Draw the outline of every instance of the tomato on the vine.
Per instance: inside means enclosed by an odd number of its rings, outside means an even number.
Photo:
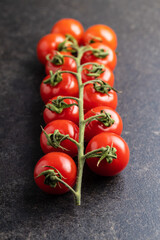
[[[109,107],[104,106],[100,106],[95,108],[94,108],[89,111],[85,114],[84,119],[86,119],[101,113],[106,113],[106,117],[104,119],[104,117],[99,118],[100,120],[97,119],[90,122],[86,124],[85,131],[85,139],[87,142],[96,135],[101,133],[104,132],[110,132],[115,133],[120,136],[123,128],[123,123],[121,118],[119,114],[113,109]]]
[[[69,34],[71,35],[80,43],[83,36],[84,30],[82,24],[78,21],[74,19],[70,18],[66,18],[62,19],[55,23],[53,27],[52,28],[51,32],[54,33],[60,33],[64,35]]]
[[[37,45],[37,54],[39,61],[43,64],[45,64],[47,60],[46,61],[46,56],[51,53],[55,50],[58,50],[58,45],[61,43],[65,40],[65,36],[61,34],[57,33],[58,34],[49,33],[51,34],[48,34],[42,37],[39,41]]]
[[[104,72],[99,75],[99,77],[90,76],[86,75],[90,73],[88,70],[88,69],[91,70],[93,69],[93,65],[91,64],[87,64],[89,65],[84,66],[81,75],[82,73],[81,77],[82,75],[82,81],[83,83],[88,81],[91,80],[95,80],[96,78],[101,79],[103,79],[101,80],[107,83],[111,86],[113,87],[114,83],[114,75],[112,71],[111,72],[110,68],[106,67],[105,66],[103,70]],[[96,61],[93,62],[97,63]]]
[[[112,70],[114,70],[115,67],[117,63],[117,57],[115,51],[113,50],[108,46],[102,43],[94,43],[90,44],[91,47],[95,49],[100,49],[98,50],[103,49],[105,53],[106,51],[108,54],[107,56],[102,58],[102,57],[100,58],[93,55],[92,51],[88,51],[84,53],[81,61],[82,65],[84,63],[96,61],[98,63],[108,67]]]
[[[99,175],[106,176],[112,176],[116,175],[122,171],[127,165],[129,161],[129,149],[127,144],[123,138],[118,135],[114,133],[100,133],[91,139],[87,146],[86,150],[86,154],[87,153],[94,150],[102,148],[102,147],[106,148],[106,152],[103,153],[104,158],[99,162],[99,157],[91,157],[86,159],[86,161],[90,169],[94,172]],[[112,156],[116,156],[114,157],[112,159]]]
[[[68,120],[54,120],[46,125],[40,136],[40,144],[42,149],[44,153],[53,152],[57,151],[66,153],[71,156],[73,157],[77,155],[77,151],[78,151],[76,144],[72,142],[68,139],[66,139],[62,141],[58,144],[58,140],[62,139],[61,138],[61,136],[59,134],[67,135],[68,134],[70,138],[71,138],[77,141],[78,142],[79,133],[79,129],[77,125],[73,122]],[[46,134],[52,134],[49,137],[49,141],[48,141]],[[55,134],[55,130],[57,130],[60,132]],[[52,142],[52,146],[51,147],[51,143],[50,146],[48,142]]]
[[[116,49],[117,45],[117,37],[113,29],[106,25],[100,24],[96,25],[94,25],[88,28],[85,32],[83,36],[83,44],[85,45],[96,42],[101,42],[107,45],[114,50]]]
[[[50,83],[45,83],[46,80],[51,79],[52,76],[50,75],[46,76],[43,80],[40,86],[40,93],[42,100],[46,103],[52,98],[56,96],[62,95],[65,96],[71,96],[78,97],[79,95],[79,90],[78,83],[76,78],[73,74],[67,73],[62,73],[61,76],[61,81],[56,83],[56,86],[54,83],[53,85]]]
[[[108,91],[108,94],[99,92],[95,89],[93,84],[89,84],[84,87],[84,111],[85,113],[89,111],[91,109],[95,107],[102,106],[106,106],[110,107],[114,109],[116,109],[118,100],[117,93],[113,90]]]
[[[69,57],[64,57],[64,62],[61,64],[56,64],[51,62],[51,61],[47,60],[46,64],[45,65],[45,71],[47,75],[49,74],[50,70],[54,73],[58,70],[66,70],[76,72],[77,70],[77,68],[76,63],[74,59]],[[57,53],[57,51],[53,51],[49,56],[49,58],[50,60],[53,59],[54,56],[60,53],[62,55],[67,55],[71,56],[71,53],[67,52],[61,52]]]
[[[79,110],[78,106],[74,105],[71,106],[67,108],[65,108],[60,112],[52,111],[51,108],[47,107],[49,108],[46,107],[43,112],[43,117],[46,124],[54,120],[63,119],[69,120],[77,124],[78,126],[79,122]],[[71,99],[64,99],[63,101],[67,104],[77,104],[77,102],[75,100]],[[57,99],[57,96],[49,100],[46,106],[48,106],[48,104],[52,104],[52,101]],[[62,95],[61,97],[63,97]]]
[[[54,172],[57,177],[59,177],[66,183],[70,186],[73,187],[75,183],[76,179],[77,169],[76,165],[73,159],[68,155],[64,153],[60,152],[53,152],[45,155],[38,161],[35,167],[34,172],[34,178],[37,185],[40,189],[47,193],[52,194],[62,194],[68,192],[69,190],[64,184],[53,180],[52,177],[54,176]],[[52,171],[51,172],[49,176],[49,173],[45,182],[45,175],[38,176],[43,172],[48,170]],[[49,167],[44,167],[46,166],[51,166]]]

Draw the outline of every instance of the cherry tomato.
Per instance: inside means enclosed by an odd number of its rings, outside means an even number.
[[[77,68],[75,60],[73,58],[65,57],[64,58],[64,63],[61,65],[57,65],[49,61],[46,62],[45,67],[45,71],[47,75],[49,74],[50,70],[52,70],[54,74],[57,70],[66,70],[76,72],[77,70]],[[57,53],[57,51],[55,51],[51,53],[49,57],[51,60]],[[65,55],[71,55],[71,53],[67,52],[60,52],[60,54]]]
[[[84,119],[86,119],[93,116],[97,114],[101,114],[102,109],[105,112],[111,116],[108,117],[111,117],[111,121],[114,120],[114,123],[110,124],[112,125],[106,126],[103,123],[103,122],[96,120],[91,121],[91,122],[86,124],[85,133],[85,139],[87,142],[96,135],[102,132],[112,132],[118,134],[116,135],[121,135],[122,129],[123,129],[123,125],[122,120],[120,116],[116,111],[111,108],[104,106],[101,106],[94,108],[89,111],[85,114]]]
[[[108,95],[105,93],[97,92],[94,88],[93,84],[89,84],[84,87],[84,109],[85,113],[89,111],[91,109],[95,107],[102,106],[106,106],[110,107],[114,109],[116,109],[117,105],[118,99],[117,95],[115,91],[111,90],[107,93],[110,95]]]
[[[78,84],[76,77],[72,74],[68,73],[63,73],[61,74],[62,78],[62,81],[57,84],[58,85],[52,86],[50,83],[46,84],[43,82],[51,77],[50,75],[49,75],[44,78],[40,86],[40,93],[42,100],[46,103],[52,98],[56,96],[62,95],[65,96],[71,96],[78,97],[79,93],[79,89]]]
[[[94,25],[88,28],[85,32],[83,36],[83,44],[86,45],[91,43],[92,42],[101,42],[107,45],[114,50],[116,49],[117,45],[117,37],[114,31],[108,26],[100,24],[96,25]]]
[[[61,172],[60,173],[63,181],[65,182],[72,187],[74,186],[76,180],[77,168],[75,163],[73,159],[68,155],[64,153],[58,152],[53,152],[45,155],[38,161],[35,167],[34,172],[34,178],[37,185],[40,189],[47,193],[52,194],[62,194],[68,192],[69,190],[63,183],[57,182],[53,188],[49,185],[44,183],[45,179],[45,175],[40,176],[38,175],[47,170],[52,170],[54,169],[47,167],[43,167],[45,166],[49,166],[54,168],[58,170],[57,172],[55,169],[55,173]],[[59,177],[58,173],[57,176]]]
[[[79,110],[78,106],[74,105],[68,108],[64,108],[61,113],[58,113],[54,111],[49,110],[51,109],[45,108],[45,109],[43,113],[43,117],[46,124],[52,121],[58,119],[56,120],[61,119],[66,119],[71,121],[77,124],[78,126],[79,122]],[[63,101],[68,104],[72,104],[76,103],[76,104],[78,103],[74,100],[70,99],[64,99]],[[54,100],[57,99],[57,96],[53,98],[46,104],[51,104],[53,99]],[[62,95],[61,97],[63,97]]]
[[[43,64],[45,64],[47,60],[46,61],[46,57],[50,52],[51,54],[53,50],[58,50],[58,45],[64,41],[66,37],[61,34],[48,34],[43,37],[42,37],[38,43],[37,48],[37,54],[39,61]]]
[[[107,67],[106,66],[103,70],[105,71],[99,75],[101,76],[97,77],[98,79],[102,79],[103,81],[107,83],[111,86],[113,87],[114,83],[114,75],[112,71]],[[89,81],[89,80],[93,80],[97,79],[93,76],[90,76],[86,75],[90,72],[86,69],[92,70],[90,69],[93,69],[93,65],[91,64],[87,64],[89,65],[84,66],[82,72],[82,81],[83,83]]]
[[[95,157],[89,158],[86,161],[90,169],[94,172],[99,175],[106,176],[112,176],[116,175],[122,171],[127,165],[129,161],[129,149],[127,143],[120,136],[115,134],[116,133],[100,133],[91,139],[87,146],[86,150],[86,154],[87,153],[96,149],[97,149],[108,146],[110,147],[114,147],[117,151],[116,152],[117,158],[113,159],[114,160],[110,163],[105,159],[104,159],[100,162],[98,166],[97,165],[99,158]]]
[[[55,23],[53,27],[52,28],[51,32],[54,33],[60,33],[64,35],[69,34],[71,35],[80,43],[81,40],[83,35],[84,31],[82,24],[78,21],[74,19],[70,18],[65,18],[63,19],[62,19]]]
[[[89,45],[95,49],[103,49],[104,51],[109,53],[106,57],[102,58],[98,58],[91,53],[93,52],[89,51],[85,52],[83,56],[82,57],[81,63],[83,64],[84,63],[91,62],[95,61],[98,62],[98,63],[108,67],[112,70],[114,70],[115,67],[117,63],[117,58],[114,50],[113,50],[108,46],[102,43],[94,43]]]
[[[44,129],[47,134],[53,134],[55,130],[57,130],[58,129],[60,133],[65,135],[67,134],[72,138],[78,142],[79,129],[77,125],[71,121],[67,120],[56,120],[47,124]],[[73,157],[77,155],[77,148],[76,144],[67,139],[62,141],[60,145],[61,147],[62,145],[63,149],[59,147],[57,148],[51,146],[47,144],[47,139],[43,131],[42,132],[40,138],[40,144],[42,149],[44,153],[53,152],[57,151],[66,153],[71,156]]]

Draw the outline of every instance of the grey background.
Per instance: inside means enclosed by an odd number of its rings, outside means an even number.
[[[0,174],[1,178],[0,199],[1,213],[0,220],[0,239],[5,240],[38,240],[45,239],[49,240],[58,239],[66,240],[70,239],[105,240],[160,240],[160,194],[159,190],[160,176],[159,152],[160,134],[160,53],[160,0],[136,0],[132,1],[120,0],[71,1],[67,0],[61,1],[49,0],[21,1],[2,0],[0,4],[0,53],[1,57],[0,66],[0,122],[0,133],[1,141]],[[117,49],[119,53],[118,64],[115,73],[115,87],[124,92],[119,97],[118,111],[124,121],[124,128],[122,136],[128,143],[130,148],[130,163],[123,173],[113,178],[100,178],[92,173],[85,167],[82,192],[82,206],[78,207],[73,204],[73,199],[70,193],[63,196],[47,196],[36,187],[33,178],[33,170],[36,163],[43,154],[39,147],[40,124],[44,125],[42,117],[43,104],[39,94],[39,86],[44,76],[44,69],[38,61],[36,55],[36,44],[41,37],[49,32],[53,25],[59,18],[70,17],[80,20],[86,29],[91,25],[100,23],[109,25],[116,31],[119,44]]]

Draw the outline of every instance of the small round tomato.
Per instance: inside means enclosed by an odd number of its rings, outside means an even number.
[[[46,61],[46,57],[50,52],[51,54],[53,50],[58,50],[58,45],[64,41],[65,39],[65,37],[61,34],[48,34],[46,35],[40,39],[40,40],[37,45],[37,54],[39,61],[43,64],[45,64],[47,60]]]
[[[78,83],[76,78],[73,74],[67,73],[63,73],[61,74],[62,80],[54,86],[53,87],[51,83],[44,83],[45,81],[46,80],[51,78],[51,75],[46,76],[43,80],[40,86],[40,93],[42,100],[46,103],[52,98],[56,96],[62,95],[65,96],[71,96],[78,97],[79,95],[79,90]]]
[[[74,123],[72,121],[66,120],[56,120],[47,124],[41,134],[40,139],[40,144],[42,149],[44,153],[54,152],[57,151],[66,153],[71,156],[73,157],[76,156],[78,151],[77,148],[76,144],[67,139],[61,141],[60,146],[63,148],[58,147],[54,147],[50,145],[47,144],[48,141],[44,131],[48,134],[52,134],[51,139],[49,140],[53,140],[53,133],[58,129],[60,134],[66,135],[68,134],[70,138],[71,138],[77,141],[78,143],[79,130],[78,126]],[[55,136],[56,140],[58,138],[59,140],[59,136]]]
[[[78,21],[74,19],[70,18],[65,18],[63,19],[62,19],[55,23],[53,27],[52,28],[51,32],[54,33],[60,33],[64,35],[69,34],[71,35],[80,43],[81,40],[83,35],[84,31],[82,24]]]
[[[92,68],[93,70],[93,65],[91,64],[87,64],[89,65],[84,66],[82,72],[82,81],[83,83],[88,81],[91,80],[95,80],[96,78],[100,79],[105,82],[109,84],[109,85],[113,87],[114,83],[114,75],[112,71],[107,67],[106,67],[102,70],[104,70],[103,74],[102,72],[99,77],[90,76],[86,75],[90,73],[87,69],[91,70]]]
[[[83,44],[85,45],[89,44],[93,42],[101,42],[107,45],[114,50],[116,49],[117,45],[117,37],[113,29],[106,25],[100,24],[96,25],[94,25],[88,28],[85,32],[83,36]]]
[[[94,172],[99,175],[106,176],[112,176],[116,175],[122,171],[127,165],[129,161],[129,149],[127,144],[123,138],[118,135],[114,133],[100,133],[91,139],[87,146],[86,151],[86,153],[100,148],[109,146],[108,152],[109,152],[107,155],[106,151],[103,156],[104,156],[104,159],[99,162],[99,158],[95,157],[93,157],[86,159],[86,161],[90,169]],[[111,154],[113,157],[113,153],[115,155],[116,153],[116,157],[111,160],[110,158]],[[113,147],[114,149],[114,153],[110,152],[110,151]],[[108,159],[107,158],[108,155]]]
[[[49,61],[46,62],[45,67],[45,71],[47,75],[49,74],[50,70],[54,73],[58,70],[66,70],[76,72],[77,70],[77,68],[76,63],[74,59],[69,57],[64,57],[64,63],[60,65],[59,64],[55,64]],[[57,55],[57,51],[55,51],[50,54],[49,59],[53,59],[54,56]],[[67,52],[60,52],[61,55],[71,55],[71,53]]]
[[[58,152],[53,152],[45,155],[38,161],[35,167],[34,172],[34,178],[37,185],[40,189],[49,194],[62,194],[68,192],[69,190],[64,184],[53,180],[54,174],[61,179],[70,186],[73,187],[75,183],[76,179],[77,169],[76,165],[73,159],[68,155],[64,153]],[[48,180],[47,178],[46,180],[45,175],[38,176],[41,174],[45,171],[48,171],[46,170],[50,170],[50,172],[47,176]],[[51,166],[49,167],[44,167],[46,166]]]
[[[62,109],[62,112],[59,113],[50,109],[46,107],[44,111],[43,112],[43,117],[46,124],[54,120],[62,119],[66,119],[71,121],[77,124],[78,126],[79,122],[79,110],[78,106],[74,105],[71,106],[67,108]],[[77,104],[77,102],[75,100],[71,99],[64,99],[63,101],[67,104]],[[46,106],[52,103],[52,99],[53,100],[57,99],[57,96],[49,100]],[[61,97],[63,97],[62,95]]]
[[[114,109],[116,109],[117,105],[118,99],[116,92],[114,90],[110,90],[108,93],[108,95],[105,93],[97,92],[95,89],[93,84],[89,84],[84,87],[84,109],[85,113],[89,111],[91,109],[95,107],[102,106],[106,106],[110,107]]]
[[[103,58],[99,58],[93,55],[94,54],[90,51],[85,52],[83,55],[81,62],[82,64],[84,63],[96,61],[98,63],[108,67],[112,70],[114,70],[115,67],[117,63],[117,57],[114,50],[113,50],[108,46],[102,43],[94,43],[89,45],[91,46],[91,47],[95,49],[102,49],[105,51],[103,52],[108,52],[108,55],[107,56]]]
[[[123,127],[123,125],[122,120],[120,116],[116,111],[111,108],[104,106],[100,106],[95,108],[94,108],[89,111],[85,114],[84,119],[86,119],[101,113],[103,112],[107,113],[107,117],[105,119],[103,118],[99,119],[102,121],[96,120],[94,120],[89,123],[86,124],[85,131],[85,139],[87,142],[96,135],[101,133],[102,132],[112,132],[118,134],[116,135],[121,135]]]

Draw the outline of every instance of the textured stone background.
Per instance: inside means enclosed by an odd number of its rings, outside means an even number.
[[[160,176],[160,159],[159,155],[160,141],[160,46],[160,0],[136,0],[132,1],[124,0],[93,0],[70,1],[42,0],[11,0],[0,0],[0,7],[0,50],[1,60],[0,65],[1,69],[0,100],[0,131],[1,143],[0,172],[1,179],[0,198],[1,209],[0,214],[0,239],[5,240],[76,240],[160,240],[160,194],[159,190]],[[37,42],[41,37],[49,32],[54,22],[63,17],[72,17],[81,21],[85,28],[98,23],[107,24],[115,30],[118,36],[119,44],[118,48],[119,54],[117,67],[115,72],[117,89],[123,90],[123,94],[119,94],[119,104],[117,110],[122,117],[124,124],[123,137],[129,144],[131,153],[130,163],[124,172],[117,177],[105,179],[97,177],[85,168],[82,193],[82,206],[78,207],[74,206],[71,194],[55,197],[45,195],[35,186],[33,178],[33,170],[37,161],[42,155],[39,145],[40,124],[44,124],[42,118],[43,105],[39,93],[39,86],[44,74],[44,70],[37,60],[35,51]]]

